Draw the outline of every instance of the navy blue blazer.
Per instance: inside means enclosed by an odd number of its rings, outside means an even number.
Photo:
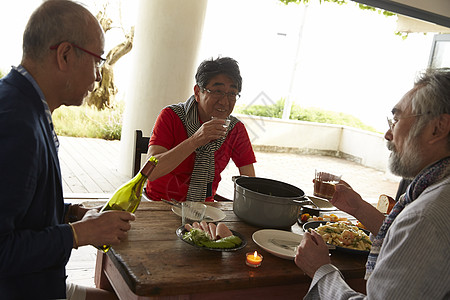
[[[65,267],[69,259],[73,244],[73,238],[70,226],[64,223],[64,214],[65,208],[62,189],[61,173],[56,148],[53,141],[52,132],[46,117],[43,104],[37,92],[29,81],[16,70],[12,70],[7,76],[0,80],[0,299],[48,299],[65,298]]]

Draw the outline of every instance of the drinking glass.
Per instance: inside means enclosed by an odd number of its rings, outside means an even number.
[[[205,215],[206,210],[206,206],[205,204],[201,202],[190,201],[186,201],[181,203],[182,225],[188,224],[192,224],[194,222],[201,222],[203,219]]]
[[[332,173],[315,169],[314,188],[314,196],[324,198],[329,200],[333,197],[335,190],[335,186],[341,179],[342,175],[336,175]]]

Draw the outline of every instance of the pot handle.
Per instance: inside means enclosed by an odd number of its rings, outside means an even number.
[[[301,200],[292,200],[293,204],[296,205],[304,206],[305,205],[312,205],[317,208],[320,208],[317,205],[306,196],[303,197],[299,199],[303,199]]]
[[[248,177],[250,176],[242,175],[235,175],[237,176],[232,176],[232,181],[235,183],[237,179],[238,179],[242,177]]]

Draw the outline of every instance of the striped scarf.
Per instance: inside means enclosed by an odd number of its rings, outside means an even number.
[[[187,196],[186,200],[191,201],[205,201],[206,198],[212,196],[212,185],[215,175],[215,164],[214,155],[215,151],[219,149],[225,140],[225,137],[212,141],[207,144],[200,147],[195,150],[196,155],[194,167],[191,177]],[[193,95],[185,102],[168,106],[179,116],[185,127],[189,138],[201,127],[201,124],[198,115],[198,104]],[[229,118],[231,122],[227,129],[227,132],[231,131],[233,128],[239,121],[238,119],[230,115]]]
[[[379,253],[388,230],[395,219],[404,208],[410,203],[417,199],[426,188],[438,182],[446,177],[450,174],[450,157],[446,157],[423,170],[414,179],[408,187],[405,194],[398,201],[390,213],[385,219],[376,237],[374,238],[372,246],[366,265],[366,272],[365,279],[367,280],[374,270]]]

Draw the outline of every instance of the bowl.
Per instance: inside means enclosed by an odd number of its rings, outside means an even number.
[[[366,251],[353,249],[329,244],[327,244],[331,250],[335,249],[336,250],[347,253],[354,254],[368,255],[370,251]],[[311,221],[306,223],[302,226],[304,231],[309,231],[309,229],[314,229],[320,226],[325,225],[329,222],[329,223],[333,223],[335,222],[327,221]],[[370,232],[368,230],[357,227],[369,236]]]
[[[326,225],[326,223],[333,223],[335,222],[327,221],[311,221],[303,224],[303,231],[310,231],[307,229],[314,229],[322,225]],[[367,230],[359,227],[358,228],[368,235],[370,234],[370,231]],[[355,226],[357,225],[352,225]]]
[[[327,221],[311,221],[304,223],[303,226],[302,225],[303,231],[308,232],[310,228],[311,229],[314,229],[320,226],[325,225],[329,222],[329,223],[333,223],[335,222]]]

